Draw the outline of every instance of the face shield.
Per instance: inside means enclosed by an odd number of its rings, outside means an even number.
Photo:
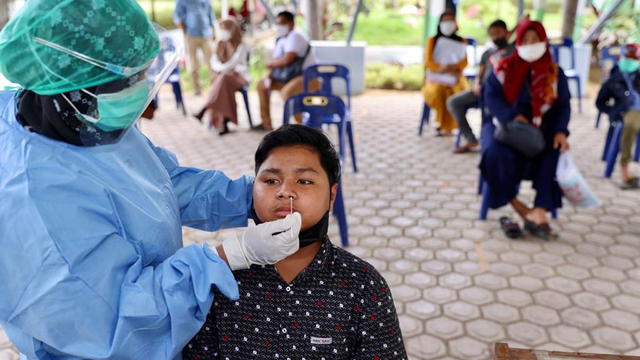
[[[182,48],[176,45],[163,28],[154,24],[161,46],[159,53],[146,64],[134,68],[109,63],[95,59],[42,39],[35,38],[36,42],[115,74],[122,78],[87,89],[82,89],[69,93],[60,94],[76,112],[75,116],[82,124],[79,129],[81,142],[86,146],[108,145],[118,142],[134,125],[144,111],[154,98],[171,73],[175,70],[183,53]],[[79,97],[85,103],[81,111],[74,103]]]

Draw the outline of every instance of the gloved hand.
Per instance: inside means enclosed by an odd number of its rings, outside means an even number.
[[[294,253],[299,250],[299,234],[301,227],[301,215],[297,212],[287,216],[285,219],[264,223],[247,229],[242,233],[236,233],[224,240],[222,245],[228,261],[231,270],[238,270],[247,269],[252,265],[264,265],[273,264]]]

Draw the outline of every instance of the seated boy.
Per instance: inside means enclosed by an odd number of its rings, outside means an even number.
[[[640,185],[638,178],[630,175],[629,164],[632,158],[631,153],[633,144],[640,128],[640,49],[635,45],[629,43],[623,53],[616,68],[612,69],[610,78],[603,84],[596,101],[596,105],[599,111],[607,113],[611,121],[623,120],[624,125],[620,144],[622,189],[637,189]]]
[[[254,220],[258,223],[283,218],[293,212],[300,212],[302,219],[299,251],[272,266],[254,266],[247,270],[233,272],[239,286],[240,300],[232,301],[218,295],[203,327],[184,349],[183,358],[188,360],[223,359],[308,359],[344,360],[351,359],[407,359],[395,308],[389,288],[382,276],[369,264],[346,251],[331,244],[327,235],[329,216],[333,206],[340,177],[340,160],[329,139],[321,132],[310,127],[299,125],[288,125],[268,134],[264,137],[255,154],[256,179],[254,183]]]

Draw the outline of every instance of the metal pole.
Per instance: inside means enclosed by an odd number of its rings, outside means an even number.
[[[590,41],[594,35],[602,29],[607,21],[613,16],[618,9],[624,2],[626,0],[616,0],[613,6],[605,13],[601,15],[596,23],[591,27],[587,33],[578,43],[578,45],[584,45]]]
[[[355,30],[357,23],[357,19],[362,7],[363,0],[358,0],[356,9],[353,15],[352,21],[350,26],[348,35],[347,40],[347,46],[350,46],[351,41],[352,41]]]
[[[275,24],[276,20],[275,16],[269,5],[265,0],[258,0],[263,7],[264,7],[268,21],[272,24]]]
[[[524,13],[524,0],[518,0],[518,13],[517,18],[520,19]]]

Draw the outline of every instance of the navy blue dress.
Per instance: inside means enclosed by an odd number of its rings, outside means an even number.
[[[507,204],[518,195],[520,181],[525,180],[532,180],[536,193],[534,206],[543,208],[549,211],[562,207],[562,193],[555,179],[559,151],[553,148],[553,140],[556,133],[562,132],[569,136],[568,124],[571,112],[570,101],[571,97],[566,77],[561,69],[559,69],[557,89],[558,97],[554,104],[543,116],[542,129],[546,144],[544,151],[535,158],[528,158],[513,149],[494,140],[495,126],[492,121],[493,117],[502,123],[513,121],[519,113],[530,119],[532,118],[531,98],[527,86],[524,86],[516,102],[511,106],[504,98],[502,86],[493,73],[483,87],[485,112],[489,110],[490,116],[483,116],[483,122],[481,138],[482,148],[482,159],[480,165],[480,170],[489,187],[488,202],[490,208],[497,209]]]

